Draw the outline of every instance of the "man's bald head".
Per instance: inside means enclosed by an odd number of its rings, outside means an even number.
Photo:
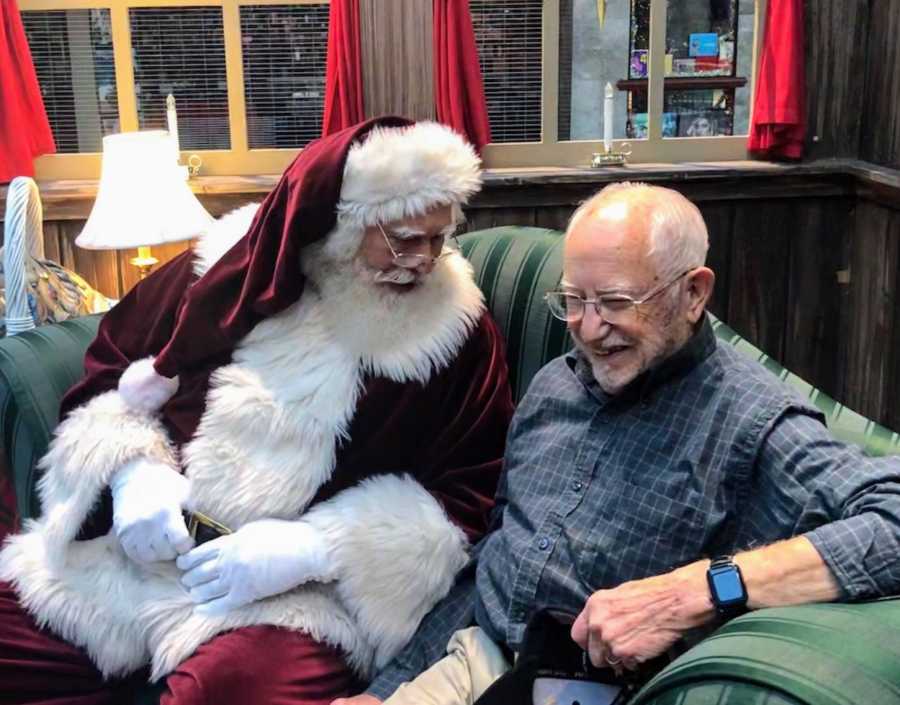
[[[677,191],[643,183],[621,182],[607,186],[579,207],[570,220],[566,235],[569,239],[574,231],[579,236],[601,236],[611,228],[618,228],[626,239],[635,239],[629,245],[639,249],[642,256],[649,258],[659,277],[664,279],[688,268],[705,263],[708,247],[708,235],[706,226],[697,207]],[[593,228],[591,224],[606,225],[606,228]]]

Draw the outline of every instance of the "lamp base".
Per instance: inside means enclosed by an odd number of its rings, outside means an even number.
[[[138,256],[130,259],[129,262],[139,268],[140,275],[140,279],[144,279],[149,274],[153,267],[158,263],[158,259],[152,256],[150,250],[150,246],[142,246],[138,248]]]

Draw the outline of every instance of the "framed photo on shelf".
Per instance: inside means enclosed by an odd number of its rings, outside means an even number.
[[[679,115],[677,132],[678,136],[694,137],[727,136],[731,135],[733,131],[733,123],[731,114],[723,110],[707,110],[695,112],[686,112]]]

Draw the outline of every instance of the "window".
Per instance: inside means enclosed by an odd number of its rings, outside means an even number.
[[[102,136],[119,131],[119,120],[109,11],[105,9],[77,9],[40,12],[22,12],[22,18],[50,124],[59,153],[95,152],[100,150]]]
[[[166,129],[166,98],[170,93],[176,98],[179,142],[182,150],[230,149],[228,105],[222,14],[222,9],[217,7],[161,8],[130,8],[129,19],[139,129]]]
[[[752,64],[755,3],[751,0],[687,0],[666,5],[665,24],[663,103],[659,121],[662,138],[746,135],[749,124],[749,77],[752,72]],[[601,139],[605,87],[612,86],[614,105],[614,138],[646,139],[649,120],[648,106],[651,0],[608,0],[602,26],[595,5],[574,0],[560,0],[559,129],[559,140]]]
[[[479,57],[493,143],[538,142],[541,137],[542,0],[471,0],[470,9]]]
[[[35,166],[40,179],[99,177],[101,137],[112,132],[165,127],[166,96],[171,92],[176,98],[183,163],[193,152],[201,156],[203,175],[280,174],[302,147],[321,133],[328,30],[328,0],[19,0],[39,79],[60,153],[39,158]],[[493,139],[482,152],[486,167],[588,166],[593,152],[602,151],[604,107],[611,101],[614,149],[630,142],[631,163],[744,159],[760,22],[767,0],[469,0]]]
[[[248,140],[249,148],[294,148],[303,146],[320,135],[324,105],[326,59],[329,9],[327,3],[297,6],[244,6],[240,8],[241,34]]]

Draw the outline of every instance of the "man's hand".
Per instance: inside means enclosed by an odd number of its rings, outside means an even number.
[[[333,579],[331,562],[324,538],[313,526],[305,522],[265,519],[246,524],[237,531],[204,544],[177,559],[176,566],[185,572],[181,579],[197,606],[195,612],[209,615],[226,613],[230,610],[276,594],[280,594],[308,581]]]
[[[340,698],[332,701],[331,705],[381,705],[382,701],[375,697],[367,694],[361,694],[356,696],[348,698]]]
[[[617,671],[624,667],[631,669],[665,652],[688,629],[704,624],[715,616],[706,580],[706,570],[709,562],[704,560],[689,565],[667,574],[625,583],[613,589],[596,591],[590,598],[572,626],[571,634],[574,641],[588,652],[591,662],[598,667],[613,666]]]
[[[139,562],[170,561],[180,554],[189,551],[195,543],[188,531],[181,512],[189,496],[189,481],[171,467],[161,462],[145,458],[138,458],[126,464],[111,477],[110,484],[113,501],[113,528],[126,554],[133,560]]]

